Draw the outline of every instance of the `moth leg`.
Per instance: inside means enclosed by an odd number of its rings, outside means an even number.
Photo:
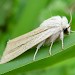
[[[73,30],[69,31],[72,33],[75,32],[75,31],[71,31]]]
[[[34,61],[37,53],[40,48],[45,42],[45,40],[43,41],[39,44],[38,45],[34,55],[33,60]]]
[[[49,51],[50,56],[51,55],[51,51],[53,44],[53,42],[51,42],[51,45]]]
[[[62,43],[62,49],[64,49],[64,45],[63,41],[64,37],[63,30],[60,34],[60,39]]]

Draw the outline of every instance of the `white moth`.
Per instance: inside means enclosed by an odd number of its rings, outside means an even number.
[[[52,17],[44,21],[39,27],[28,33],[18,37],[14,39],[8,41],[7,44],[6,48],[1,59],[0,64],[6,63],[7,62],[17,57],[29,49],[36,45],[37,45],[37,48],[34,55],[33,60],[35,60],[35,57],[38,51],[43,44],[47,41],[50,43],[51,43],[49,51],[50,56],[51,54],[51,49],[53,44],[58,37],[59,37],[62,42],[62,50],[63,48],[63,44],[64,34],[70,34],[71,30],[70,29],[70,25],[72,18],[71,19],[69,24],[68,21],[66,17],[64,15],[63,17],[59,16],[55,16],[53,17]]]

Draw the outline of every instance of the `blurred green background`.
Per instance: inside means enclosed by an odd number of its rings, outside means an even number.
[[[75,30],[75,25],[74,27],[75,23],[75,0],[0,0],[0,57],[1,57],[6,45],[7,41],[11,39],[26,33],[38,27],[42,21],[43,22],[46,19],[56,15],[65,16],[69,19],[67,20],[70,21],[70,12],[73,7],[73,13],[72,11],[73,19],[71,25],[72,30]],[[19,58],[14,60],[15,62],[13,62],[13,61],[7,64],[3,65],[0,66],[1,67],[0,69],[0,74],[6,73],[3,75],[14,75],[12,74],[17,75],[39,75],[37,74],[42,75],[75,75],[75,57],[67,59],[65,61],[63,60],[62,62],[58,62],[57,64],[52,65],[43,67],[42,69],[40,68],[41,66],[38,61],[37,62],[37,63],[39,67],[38,71],[35,67],[33,71],[29,70],[24,72],[23,70],[23,72],[21,71],[20,73],[21,67],[22,67],[25,65],[17,66],[21,64],[18,63],[18,65],[15,63],[17,62]],[[31,58],[27,59],[24,60],[29,60],[32,62],[26,62],[26,63],[30,64],[28,63],[32,63],[34,62],[30,60],[33,58],[29,59]],[[33,57],[34,52],[32,51],[31,50],[32,54],[29,54]],[[38,56],[38,59],[42,57],[43,55],[44,57],[43,53],[42,55]],[[16,66],[17,67],[13,68],[12,67],[14,63]],[[10,68],[8,70],[8,66],[9,68],[11,64],[11,71]],[[34,68],[32,67],[37,65],[35,65],[32,66],[28,68]],[[55,59],[55,61],[59,61],[59,59]],[[18,70],[16,69],[20,68],[20,70]],[[27,53],[28,57],[29,56],[28,54],[30,53]],[[71,48],[71,49],[75,49],[75,48]],[[24,56],[20,56],[25,58]],[[74,34],[72,37],[75,36]],[[61,56],[64,57],[65,59],[65,56]],[[2,68],[4,69],[1,70],[1,68]],[[45,52],[44,53],[46,56]],[[21,63],[22,65],[22,60]],[[47,62],[49,61],[44,61]],[[23,68],[21,69],[24,70]],[[69,56],[68,54],[67,56]],[[17,70],[17,72],[15,71]],[[23,63],[24,65],[24,62]]]

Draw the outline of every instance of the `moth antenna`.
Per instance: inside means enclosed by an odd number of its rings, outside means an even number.
[[[74,33],[75,31],[70,30],[72,31],[69,32]]]
[[[72,10],[71,8],[70,15],[70,19],[69,26],[71,24],[72,20]]]

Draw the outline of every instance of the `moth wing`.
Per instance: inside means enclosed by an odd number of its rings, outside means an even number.
[[[5,52],[3,54],[2,58],[1,58],[1,61],[0,64],[5,63],[17,57],[29,49],[46,39],[52,35],[56,33],[59,32],[60,28],[58,27],[57,28],[50,28],[50,29],[46,29],[44,30],[44,29],[42,31],[40,30],[40,31],[38,31],[38,33],[36,32],[36,34],[32,32],[37,31],[37,30],[35,30],[27,34],[26,34],[26,36],[24,36],[26,38],[23,41],[26,41],[22,43],[22,44],[16,47],[11,49],[11,44],[14,43],[14,46],[16,42],[15,41],[17,41],[17,40],[13,39],[13,41],[12,40],[8,43],[7,47],[9,46],[9,48],[6,48]],[[34,35],[31,35],[30,33],[33,33]],[[19,36],[18,38],[20,40]],[[27,36],[28,34],[29,36]],[[29,36],[31,36],[29,37]],[[30,35],[29,34],[30,34]],[[27,38],[28,37],[28,38]],[[10,43],[11,42],[11,43]]]
[[[33,30],[34,31],[28,32],[28,33],[15,38],[16,39],[9,40],[7,43],[7,45],[5,49],[5,53],[6,55],[7,51],[9,51],[21,45],[26,43],[32,39],[32,37],[36,35],[49,29],[49,27],[39,27]]]

